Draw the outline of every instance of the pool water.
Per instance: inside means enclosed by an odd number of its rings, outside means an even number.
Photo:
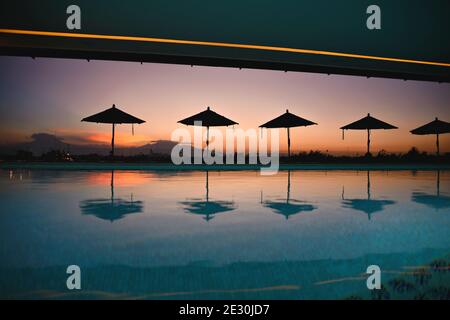
[[[187,172],[165,171],[106,171],[0,170],[0,298],[52,299],[339,299],[368,294],[365,271],[369,265],[379,265],[382,271],[382,284],[437,259],[448,259],[450,251],[450,171],[318,171],[282,171],[273,176],[261,176],[259,171],[193,171]],[[66,267],[77,264],[81,269],[81,290],[68,290],[66,286]],[[433,280],[438,287],[449,288],[448,277],[441,276]]]

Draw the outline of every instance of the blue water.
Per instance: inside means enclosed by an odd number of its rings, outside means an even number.
[[[258,171],[214,172],[78,171],[0,170],[0,298],[69,298],[196,299],[338,299],[367,292],[365,271],[368,265],[377,264],[384,270],[383,281],[438,258],[447,257],[450,251],[450,171],[283,171],[273,176],[261,176]],[[66,267],[74,264],[80,266],[82,273],[82,291],[69,291],[66,287]]]

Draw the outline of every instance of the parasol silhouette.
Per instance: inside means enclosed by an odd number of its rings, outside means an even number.
[[[450,123],[443,121],[439,120],[436,116],[435,120],[422,126],[410,131],[412,134],[417,135],[436,135],[436,138],[437,156],[440,156],[439,135],[442,134],[450,133]]]
[[[206,144],[207,150],[209,145],[209,127],[217,127],[226,126],[226,127],[238,124],[238,123],[223,116],[211,110],[212,109],[208,106],[206,110],[177,122],[183,124],[190,126],[195,126],[199,125],[207,128],[207,139]]]
[[[264,124],[259,127],[262,128],[287,128],[288,150],[288,157],[290,157],[290,148],[291,144],[290,133],[290,129],[294,127],[317,125],[317,123],[311,121],[300,117],[296,115],[289,112],[287,109],[286,112],[280,116],[276,118],[271,120]]]
[[[112,107],[101,112],[88,117],[82,119],[82,122],[104,123],[108,124],[112,124],[112,130],[111,151],[111,157],[114,158],[115,142],[115,128],[116,124],[140,124],[145,123],[145,121],[135,117],[119,109],[113,104]],[[134,133],[134,126],[133,128],[133,135]]]
[[[370,141],[371,130],[378,130],[382,129],[385,130],[394,129],[398,129],[397,127],[373,117],[369,113],[367,116],[361,119],[340,128],[342,131],[342,137],[344,140],[344,134],[345,130],[367,130],[367,155],[370,155],[370,147],[371,139]]]

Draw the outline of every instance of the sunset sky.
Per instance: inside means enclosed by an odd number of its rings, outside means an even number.
[[[227,68],[197,67],[157,64],[143,64],[127,62],[91,61],[57,59],[0,57],[0,144],[12,143],[30,140],[31,134],[43,132],[53,134],[64,139],[68,143],[110,143],[111,126],[79,122],[82,118],[110,107],[114,104],[126,111],[148,122],[135,127],[135,135],[131,136],[131,126],[125,125],[117,127],[116,143],[120,146],[140,145],[157,140],[169,140],[173,129],[184,127],[176,122],[208,107],[241,124],[237,127],[244,129],[255,128],[289,109],[293,113],[318,123],[318,126],[293,129],[291,135],[293,151],[321,150],[336,153],[363,153],[366,147],[366,131],[350,131],[346,133],[346,140],[342,141],[340,127],[361,118],[369,113],[375,117],[398,126],[400,130],[376,131],[372,133],[372,150],[376,152],[383,148],[389,152],[402,152],[415,146],[422,150],[435,152],[435,137],[410,135],[409,130],[438,118],[450,122],[450,84],[331,75],[258,70],[242,70]],[[450,134],[441,137],[441,151],[450,152]],[[284,130],[280,136],[281,150],[286,149],[286,138]]]

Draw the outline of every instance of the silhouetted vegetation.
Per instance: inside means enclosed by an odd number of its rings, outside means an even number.
[[[381,285],[381,288],[377,290],[373,290],[372,293],[372,299],[375,300],[390,300],[391,295],[390,294],[387,288],[383,285]]]
[[[425,295],[431,299],[436,300],[450,300],[450,287],[440,286],[431,289],[425,292]]]
[[[32,161],[34,159],[33,154],[32,152],[27,151],[23,150],[18,150],[15,156],[15,159],[19,161]]]
[[[280,163],[285,164],[450,164],[450,152],[439,156],[419,151],[415,146],[405,153],[389,153],[384,150],[382,150],[375,155],[334,155],[320,151],[316,151],[302,152],[294,154],[289,158],[284,155],[280,156]],[[110,155],[89,154],[81,155],[70,154],[64,150],[52,150],[39,156],[34,155],[30,152],[21,150],[13,155],[0,155],[0,160],[13,162],[17,161],[38,162],[113,162],[136,163],[172,163],[171,158],[169,154],[156,153],[150,152],[145,154],[129,155],[115,155],[113,159]],[[241,158],[236,152],[234,155],[234,163],[239,164],[237,159]],[[249,155],[244,155],[245,163],[249,163]],[[225,155],[222,155],[223,163],[226,163]],[[194,163],[193,156],[190,163]],[[220,159],[219,155],[216,159]]]
[[[345,155],[337,156],[317,151],[304,152],[292,155],[290,159],[284,157],[280,158],[283,163],[394,163],[450,163],[450,152],[437,157],[435,154],[429,154],[426,152],[420,152],[415,146],[405,153],[389,153],[384,150],[382,150],[375,155],[354,155],[356,156]]]
[[[354,294],[345,298],[350,300],[361,299],[372,299],[377,300],[400,299],[429,300],[450,300],[450,263],[448,258],[434,260],[425,266],[415,268],[410,271],[403,272],[400,276],[394,278],[388,281],[386,286],[382,286],[380,290],[372,290],[369,296],[366,292],[360,295]]]
[[[430,272],[427,269],[423,268],[419,268],[421,269],[417,269],[413,276],[416,284],[422,286],[426,284],[431,280],[432,276]]]
[[[430,267],[433,272],[449,272],[450,270],[450,263],[446,262],[448,261],[443,259],[438,259],[436,260],[435,260],[430,263]]]
[[[415,289],[415,287],[412,283],[400,278],[401,279],[394,279],[388,282],[389,286],[393,288],[396,291],[401,293],[411,291]]]

